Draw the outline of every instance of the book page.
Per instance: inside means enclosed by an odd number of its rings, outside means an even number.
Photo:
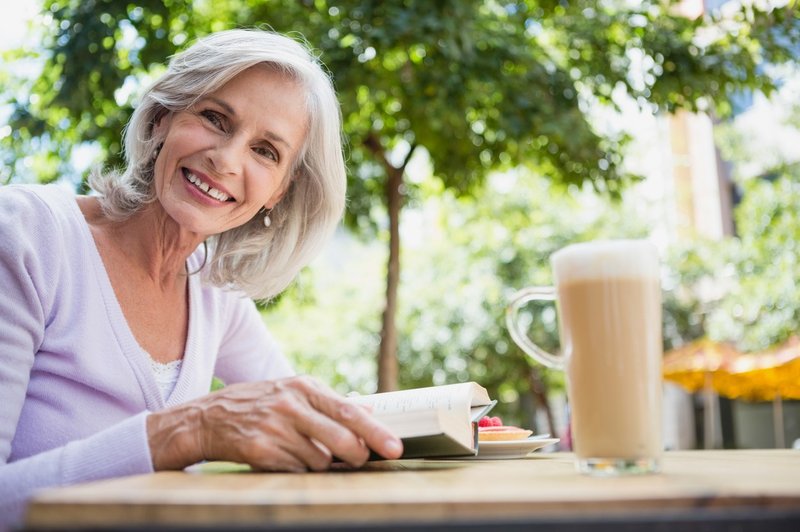
[[[491,400],[486,389],[473,382],[437,386],[362,396],[348,397],[350,401],[370,407],[374,416],[383,423],[409,447],[403,456],[438,456],[475,454],[477,446],[476,416],[488,411],[497,402]]]
[[[464,411],[470,406],[473,389],[473,383],[463,383],[392,392],[381,393],[365,396],[357,396],[348,398],[354,402],[371,406],[374,414],[401,412],[424,410]]]

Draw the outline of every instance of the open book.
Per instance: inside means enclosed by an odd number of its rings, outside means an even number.
[[[474,382],[462,383],[351,397],[349,399],[360,404],[369,405],[374,415],[404,442],[403,458],[477,455],[478,436],[477,423],[497,402],[490,399],[487,390]]]

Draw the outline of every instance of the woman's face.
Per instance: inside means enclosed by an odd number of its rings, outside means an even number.
[[[271,209],[287,190],[291,180],[289,172],[305,137],[307,124],[304,90],[286,75],[263,66],[257,66],[244,71],[218,90],[203,97],[187,110],[166,115],[155,127],[155,135],[163,135],[164,143],[155,164],[155,183],[157,196],[166,213],[186,230],[204,235],[216,234],[241,225],[252,219],[261,208]]]

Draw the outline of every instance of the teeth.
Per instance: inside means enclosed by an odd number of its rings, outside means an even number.
[[[188,171],[183,171],[189,181],[193,184],[199,189],[211,197],[220,201],[226,201],[231,198],[226,194],[215,188],[211,187],[207,184],[201,181],[197,176],[192,173]]]

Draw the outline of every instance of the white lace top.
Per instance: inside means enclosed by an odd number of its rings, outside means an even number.
[[[174,389],[180,373],[182,363],[182,359],[180,359],[166,363],[161,363],[156,361],[151,357],[149,357],[151,368],[163,399],[166,401]]]

